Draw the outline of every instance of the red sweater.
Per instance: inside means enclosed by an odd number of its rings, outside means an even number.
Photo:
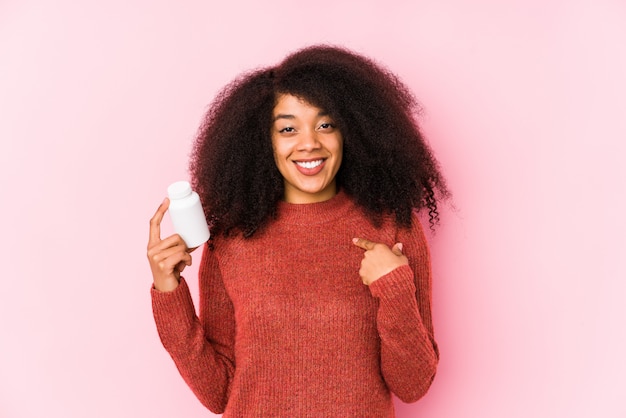
[[[160,337],[186,382],[205,406],[215,413],[224,413],[224,417],[293,417],[297,416],[376,417],[394,417],[391,392],[407,403],[415,401],[426,393],[434,377],[439,352],[434,340],[431,313],[431,273],[428,247],[419,221],[415,217],[411,229],[399,229],[389,220],[376,229],[343,192],[329,201],[305,205],[280,203],[277,220],[251,238],[214,238],[214,249],[205,247],[199,272],[200,308],[197,316],[185,280],[172,293],[152,290],[153,312]],[[389,245],[402,241],[410,265],[397,268],[367,287],[362,282],[358,273],[364,251],[351,243],[354,236]]]

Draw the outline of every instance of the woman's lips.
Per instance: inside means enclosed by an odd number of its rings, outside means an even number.
[[[295,166],[300,173],[304,175],[311,176],[318,174],[323,168],[325,164],[325,159],[317,159],[315,160],[300,160],[294,161]]]

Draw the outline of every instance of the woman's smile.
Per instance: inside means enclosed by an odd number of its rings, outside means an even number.
[[[319,173],[323,168],[325,159],[316,159],[318,160],[302,161],[295,161],[295,163],[301,173],[305,175],[315,175]]]

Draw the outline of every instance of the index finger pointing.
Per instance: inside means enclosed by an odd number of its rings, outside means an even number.
[[[150,220],[149,246],[155,245],[156,243],[160,242],[160,224],[163,218],[163,217],[169,206],[169,199],[165,198],[158,208],[154,215]]]
[[[361,238],[353,238],[353,243],[357,246],[365,250],[372,250],[374,247],[375,245],[376,244],[368,240]]]

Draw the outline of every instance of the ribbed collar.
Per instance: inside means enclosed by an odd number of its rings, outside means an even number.
[[[304,204],[297,204],[281,201],[278,205],[278,221],[296,225],[304,225],[319,224],[335,220],[343,216],[354,205],[350,198],[342,191],[340,190],[334,197],[326,201],[316,203]]]

